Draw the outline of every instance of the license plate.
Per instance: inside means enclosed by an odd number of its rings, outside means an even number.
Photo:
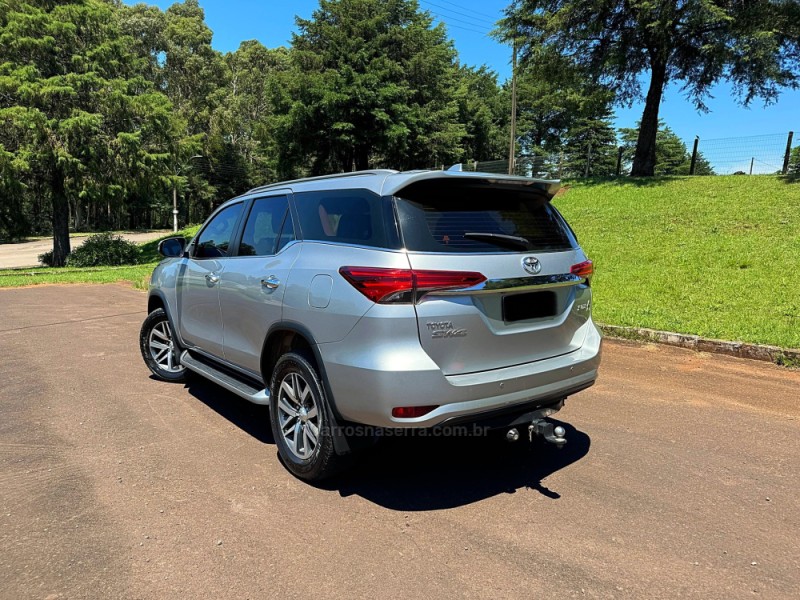
[[[544,291],[510,295],[503,296],[503,318],[505,322],[513,322],[517,321],[551,317],[556,315],[557,305],[557,301],[556,294],[551,291]]]

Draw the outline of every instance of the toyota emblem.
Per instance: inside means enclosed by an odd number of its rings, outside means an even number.
[[[541,264],[537,257],[529,256],[522,259],[522,265],[525,271],[531,274],[538,274],[541,270]]]

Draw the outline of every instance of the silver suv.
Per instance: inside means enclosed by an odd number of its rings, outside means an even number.
[[[154,270],[140,343],[145,362],[158,379],[181,382],[191,370],[254,403],[269,405],[272,431],[281,457],[289,470],[305,480],[319,480],[335,473],[346,455],[390,430],[482,431],[504,428],[510,441],[524,434],[562,445],[565,431],[545,419],[562,407],[566,397],[594,384],[600,359],[601,335],[591,319],[591,263],[579,246],[574,233],[550,202],[559,187],[558,182],[481,173],[379,170],[291,181],[260,187],[220,205],[190,242],[178,237],[163,240],[158,248],[166,258]]]

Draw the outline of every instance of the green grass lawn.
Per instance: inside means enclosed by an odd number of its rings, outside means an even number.
[[[790,348],[800,348],[800,287],[796,279],[800,261],[800,183],[790,183],[779,177],[716,176],[710,177],[567,182],[568,189],[554,201],[574,228],[584,249],[595,262],[594,293],[594,313],[598,321],[608,324],[645,327],[730,340],[770,344]]]
[[[158,239],[141,244],[142,251],[139,264],[131,266],[108,267],[68,268],[61,269],[42,267],[19,269],[6,269],[0,270],[0,288],[47,284],[84,283],[104,283],[127,282],[141,289],[146,288],[153,269],[160,259],[157,248],[159,240],[174,235],[170,233]],[[176,235],[182,235],[188,238],[192,237],[199,228],[199,224],[179,231]]]
[[[800,348],[800,287],[795,279],[800,268],[800,183],[790,183],[779,177],[716,176],[710,177],[567,182],[565,192],[554,201],[573,226],[584,248],[596,264],[594,313],[598,321],[609,324],[652,328],[730,340],[770,344],[788,348]],[[53,283],[97,283],[125,281],[144,288],[158,258],[156,240],[142,245],[142,265],[102,269],[31,269],[0,272],[0,287]],[[180,232],[188,238],[196,232],[196,226]]]

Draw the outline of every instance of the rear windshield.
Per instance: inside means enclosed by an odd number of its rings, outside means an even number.
[[[405,248],[412,251],[447,253],[488,253],[568,250],[576,247],[577,243],[560,215],[544,196],[521,191],[483,187],[450,187],[427,190],[420,188],[410,193],[401,192],[395,201]]]

